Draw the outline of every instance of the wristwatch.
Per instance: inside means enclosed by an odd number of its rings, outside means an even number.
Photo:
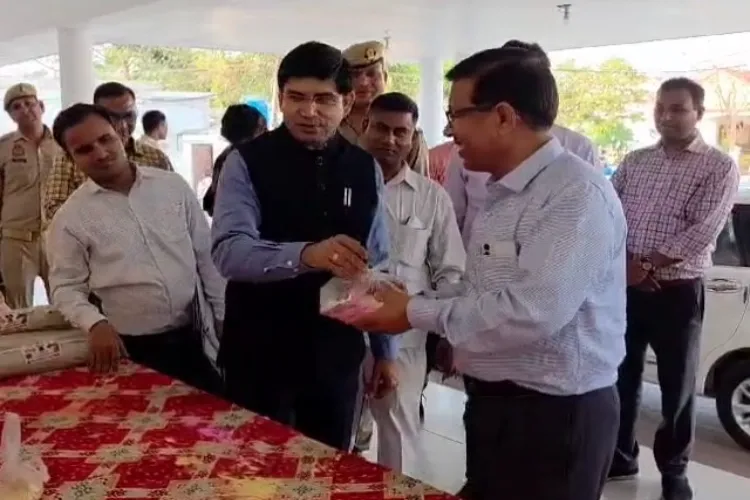
[[[640,261],[640,265],[642,270],[648,273],[650,273],[654,272],[655,268],[655,267],[652,261],[647,257],[643,257]]]

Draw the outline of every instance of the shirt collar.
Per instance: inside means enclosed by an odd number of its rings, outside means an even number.
[[[43,131],[42,141],[47,140],[54,140],[51,130],[44,124]],[[28,141],[30,140],[19,131],[21,130],[16,130],[14,140],[21,140]]]
[[[704,154],[710,150],[711,148],[703,139],[701,134],[698,132],[695,137],[682,151],[698,154]],[[664,151],[663,143],[661,140],[650,149],[657,150]]]
[[[138,168],[139,167],[135,163],[131,161],[130,164],[135,173],[135,178],[131,191],[142,183],[143,179],[149,177],[150,173],[146,170]],[[87,178],[86,184],[90,193],[111,192],[111,190],[105,188],[99,185],[90,178]]]
[[[526,159],[512,171],[497,181],[490,178],[487,185],[499,185],[513,192],[518,193],[524,190],[533,179],[565,151],[559,140],[553,137],[539,149]]]
[[[413,189],[417,189],[417,181],[416,177],[420,175],[413,171],[405,162],[400,171],[392,178],[387,182],[387,186],[395,186],[401,184],[402,182],[406,184]]]

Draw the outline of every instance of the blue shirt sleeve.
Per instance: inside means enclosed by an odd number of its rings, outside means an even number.
[[[214,209],[212,228],[212,258],[218,270],[226,279],[259,283],[291,279],[309,270],[300,264],[300,253],[309,242],[281,243],[260,239],[259,228],[261,218],[259,201],[255,191],[245,162],[238,152],[234,151],[226,159],[219,179]]]
[[[377,268],[387,267],[390,248],[390,241],[387,220],[384,178],[380,167],[376,162],[375,166],[376,186],[378,197],[378,201],[367,243],[370,267]],[[397,336],[369,333],[372,355],[377,359],[396,360],[399,346]]]
[[[390,252],[390,239],[387,224],[387,216],[384,195],[385,184],[383,175],[380,167],[376,162],[375,166],[376,186],[378,199],[378,203],[376,209],[367,242],[367,248],[369,256],[369,263],[372,268],[379,268],[387,266]]]
[[[227,157],[218,183],[212,227],[212,254],[213,260],[220,273],[227,279],[260,283],[290,279],[309,271],[300,261],[301,252],[310,242],[281,243],[260,239],[259,228],[261,218],[259,201],[255,191],[245,162],[239,153],[234,151]],[[367,243],[370,262],[373,266],[386,264],[388,259],[389,242],[383,193],[384,181],[380,168],[376,165],[376,181],[379,199]],[[370,333],[371,347],[376,359],[395,359],[398,349],[395,339],[391,336]]]

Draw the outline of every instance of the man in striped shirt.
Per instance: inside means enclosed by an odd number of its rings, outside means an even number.
[[[557,113],[558,93],[550,68],[517,55],[518,50],[507,48],[497,54],[497,63],[487,69],[481,52],[461,62],[446,75],[452,83],[448,115],[458,149],[468,169],[490,174],[486,203],[478,215],[467,246],[466,276],[453,292],[410,297],[397,287],[384,287],[378,295],[384,305],[357,325],[367,330],[396,333],[415,328],[437,332],[454,346],[457,368],[466,375],[467,404],[464,419],[466,427],[467,483],[459,495],[467,499],[599,500],[608,471],[617,432],[619,409],[616,391],[617,368],[624,353],[625,309],[625,218],[613,187],[598,171],[568,151],[549,133]]]
[[[463,168],[463,162],[455,150],[448,165],[444,186],[451,196],[457,216],[457,220],[465,242],[468,242],[472,224],[477,213],[483,205],[486,195],[486,184],[489,177],[485,172],[473,172]],[[553,125],[549,132],[557,138],[564,148],[590,164],[597,170],[602,170],[596,146],[587,138],[579,133],[558,125]],[[518,57],[526,57],[546,66],[551,67],[550,59],[539,45],[523,42],[516,40],[512,40],[503,45],[503,48],[512,48],[518,51]],[[501,53],[502,49],[491,49],[481,52],[484,66],[488,68],[497,62],[495,53]]]

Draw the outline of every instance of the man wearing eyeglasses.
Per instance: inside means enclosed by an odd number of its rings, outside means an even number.
[[[455,149],[448,166],[444,186],[450,195],[455,209],[458,223],[463,235],[465,243],[468,243],[471,229],[475,217],[484,205],[487,192],[486,185],[489,177],[486,173],[469,171],[463,167],[463,162]],[[564,127],[554,124],[549,131],[561,144],[564,148],[588,163],[598,170],[603,169],[601,164],[596,146],[586,137],[579,133]],[[551,63],[547,55],[537,43],[529,43],[517,40],[510,40],[500,48],[493,49],[482,52],[482,64],[487,70],[496,64],[498,55],[504,53],[504,49],[510,49],[515,51],[518,58],[533,60],[546,67],[550,67]],[[471,109],[453,112],[453,116],[448,116],[448,123],[453,118],[460,118],[466,113],[473,113]]]
[[[9,88],[4,97],[4,108],[11,118],[17,125],[17,130],[0,138],[0,224],[2,228],[0,235],[0,267],[4,280],[8,305],[15,309],[30,307],[33,301],[34,281],[38,275],[47,283],[48,270],[42,247],[41,234],[41,209],[40,200],[43,183],[49,172],[58,149],[50,131],[43,123],[44,103],[38,98],[36,87],[27,83],[19,83]]]
[[[167,156],[161,151],[153,147],[137,142],[132,136],[134,132],[138,115],[136,104],[136,96],[132,89],[118,82],[109,82],[101,85],[94,91],[93,102],[107,110],[125,146],[127,157],[130,162],[140,166],[149,166],[173,172],[173,168]],[[45,183],[42,195],[43,223],[44,229],[49,224],[57,211],[74,191],[86,180],[85,174],[78,168],[67,154],[61,152],[55,159],[54,163]]]

